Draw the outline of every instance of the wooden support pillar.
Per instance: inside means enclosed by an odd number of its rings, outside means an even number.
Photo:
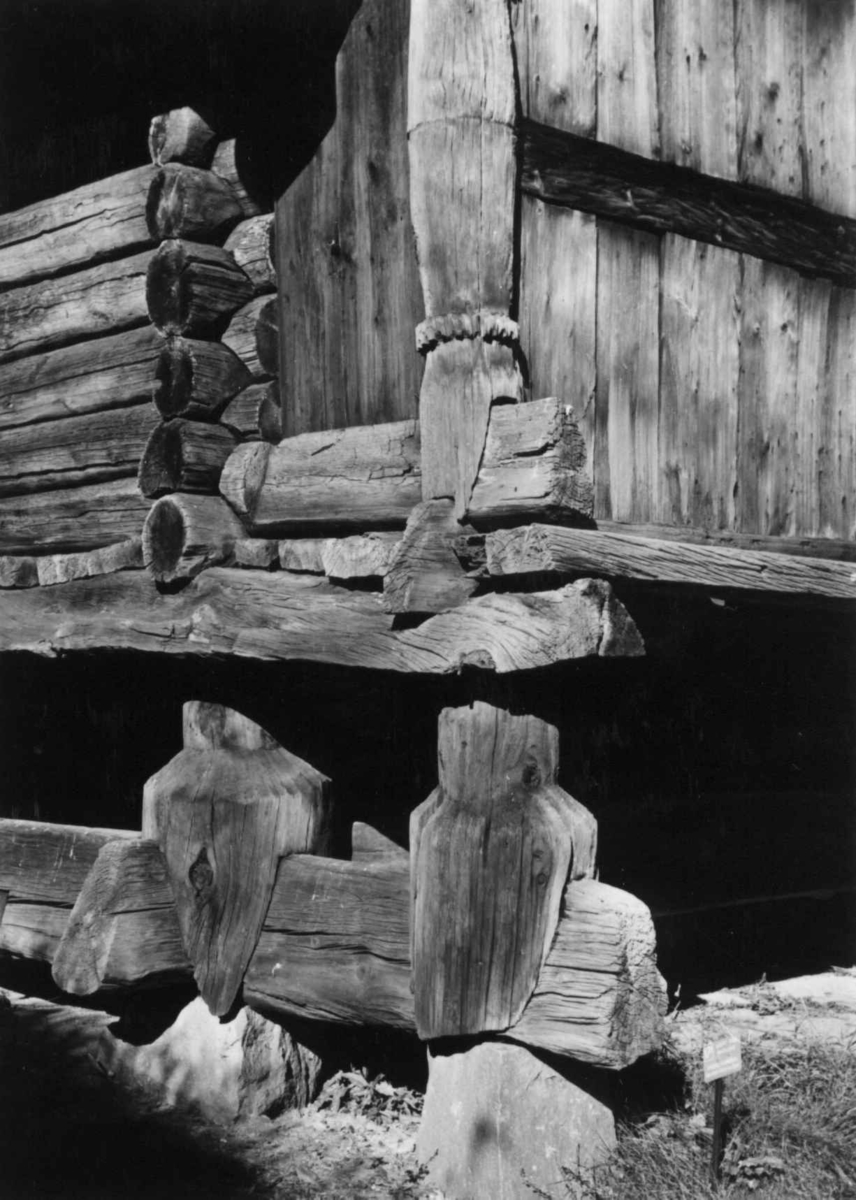
[[[182,937],[202,997],[214,1015],[226,1015],[235,1004],[269,904],[280,857],[297,852],[323,852],[327,835],[329,808],[328,779],[282,747],[268,734],[245,716],[217,705],[191,702],[184,705],[184,749],[145,785],[143,807],[143,835],[157,842],[165,856],[174,893]]]
[[[557,786],[558,731],[533,715],[516,715],[479,700],[468,707],[444,709],[440,717],[438,750],[439,786],[411,817],[412,953],[417,1032],[424,1039],[505,1031],[518,1021],[533,993],[557,928],[562,896],[569,878],[582,879],[593,873],[596,845],[596,823],[590,812]]]
[[[421,395],[423,499],[453,498],[458,519],[466,512],[482,458],[491,404],[498,398],[520,399],[521,383],[514,352],[519,330],[511,318],[516,166],[514,146],[515,84],[509,13],[506,0],[480,0],[464,5],[454,0],[412,0],[408,78],[408,130],[412,214],[426,314],[416,342],[427,355]]]

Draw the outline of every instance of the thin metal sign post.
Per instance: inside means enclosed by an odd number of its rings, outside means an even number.
[[[714,1099],[713,1138],[711,1160],[711,1179],[715,1184],[719,1179],[722,1142],[722,1106],[724,1090],[724,1078],[740,1071],[742,1064],[740,1039],[736,1036],[730,1035],[705,1044],[703,1048],[703,1070],[705,1083],[714,1083]]]

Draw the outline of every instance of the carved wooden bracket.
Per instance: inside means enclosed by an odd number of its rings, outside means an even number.
[[[318,853],[325,849],[329,814],[328,779],[282,747],[258,725],[231,709],[193,701],[184,706],[184,750],[146,783],[143,805],[143,835],[159,844],[165,856],[176,903],[181,936],[201,994],[214,1015],[226,1015],[236,1001],[246,968],[255,948],[269,904],[280,858],[293,852]]]

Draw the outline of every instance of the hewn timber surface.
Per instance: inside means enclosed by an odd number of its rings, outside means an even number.
[[[416,1024],[421,1039],[504,1031],[517,1022],[530,999],[557,929],[567,879],[584,878],[594,873],[597,824],[591,813],[557,786],[559,738],[557,728],[535,717],[515,714],[479,700],[467,707],[443,709],[438,724],[438,788],[412,813],[410,822],[412,955]]]
[[[382,425],[362,426],[286,438],[276,447],[257,445],[238,447],[225,466],[220,484],[222,493],[247,524],[249,532],[261,536],[288,535],[340,528],[401,528],[421,497],[422,461],[420,422],[406,421]],[[550,521],[592,516],[591,486],[584,470],[585,449],[570,408],[554,397],[525,404],[501,404],[490,407],[488,432],[466,518],[481,528],[537,515]],[[449,345],[472,347],[474,342],[458,342]]]
[[[280,858],[293,853],[323,853],[326,849],[330,817],[329,779],[283,747],[247,717],[221,706],[192,701],[184,704],[185,748],[145,783],[143,798],[143,834],[160,845],[168,866],[183,941],[201,995],[213,1014],[223,1016],[232,1010],[270,902]]]
[[[856,564],[803,558],[770,552],[736,549],[714,545],[703,546],[645,538],[619,532],[604,532],[535,525],[487,534],[487,562],[490,575],[507,576],[548,571],[560,574],[595,573],[609,577],[688,585],[715,590],[735,589],[795,596],[813,596],[856,601]]]
[[[608,218],[648,232],[677,234],[782,264],[848,287],[856,284],[856,221],[764,188],[724,180],[642,156],[560,130],[529,122],[523,127],[523,192],[534,198]]]
[[[304,660],[395,671],[436,674],[457,673],[465,664],[502,673],[546,666],[578,657],[640,655],[645,649],[635,626],[606,583],[584,580],[552,592],[493,595],[472,599],[459,608],[432,617],[413,630],[396,630],[394,617],[384,611],[381,596],[336,587],[316,576],[215,567],[204,572],[176,595],[159,594],[144,572],[126,572],[46,589],[0,593],[0,650],[28,650],[47,655],[106,647],[218,658],[232,655],[270,661]]]
[[[154,167],[144,166],[86,185],[66,194],[38,202],[18,211],[0,215],[0,290],[76,270],[104,259],[132,254],[157,243],[157,236],[149,230],[146,220],[146,205],[152,181],[157,173]]]
[[[139,535],[151,503],[139,493],[135,475],[110,482],[0,499],[0,552],[11,554],[82,551],[110,545]]]
[[[335,121],[311,163],[281,197],[276,209],[276,256],[282,336],[280,375],[284,400],[284,430],[289,434],[374,422],[387,422],[416,416],[422,365],[414,343],[414,328],[424,315],[410,214],[408,156],[405,118],[407,55],[410,3],[406,0],[365,0],[351,23],[336,65],[337,111]]]
[[[184,951],[166,860],[155,842],[135,837],[110,841],[103,845],[79,892],[52,960],[52,975],[59,988],[73,995],[89,995],[100,989],[144,983],[149,986],[190,978],[192,969]]]
[[[298,855],[283,861],[259,943],[245,980],[245,998],[250,1005],[283,1019],[296,1016],[347,1024],[415,1027],[414,995],[411,990],[410,933],[406,897],[410,881],[406,858],[388,850],[384,858],[364,858],[355,853],[352,863]],[[620,1069],[660,1043],[666,1000],[664,984],[656,971],[653,928],[648,910],[632,896],[590,879],[568,883],[557,935],[521,1021],[503,1033],[506,1038],[572,1056],[598,1066]]]
[[[157,418],[150,401],[127,409],[92,413],[5,431],[0,439],[0,498],[82,485],[94,485],[135,474],[142,453]]]
[[[149,323],[146,301],[146,273],[153,256],[151,251],[94,266],[72,274],[0,292],[0,363],[52,349],[57,346],[133,328]]]
[[[0,430],[99,411],[129,407],[150,399],[155,385],[156,364],[164,344],[163,338],[150,325],[140,329],[65,347],[0,366]]]

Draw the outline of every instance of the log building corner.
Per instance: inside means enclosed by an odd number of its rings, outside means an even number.
[[[247,1006],[293,1029],[393,1028],[431,1048],[422,1153],[448,1195],[508,1197],[501,1130],[488,1167],[467,1151],[470,1117],[440,1139],[439,1100],[471,1073],[498,1103],[542,1055],[562,1065],[560,1113],[583,1166],[614,1136],[603,1080],[658,1047],[671,989],[843,960],[856,946],[853,716],[856,686],[856,13],[853,0],[700,6],[687,0],[336,0],[320,4],[233,0],[143,14],[132,45],[119,13],[82,0],[67,13],[12,3],[7,20],[14,113],[5,103],[0,231],[0,661],[7,789],[0,803],[0,979],[29,963],[69,996],[140,996],[190,983],[219,1018]]]

